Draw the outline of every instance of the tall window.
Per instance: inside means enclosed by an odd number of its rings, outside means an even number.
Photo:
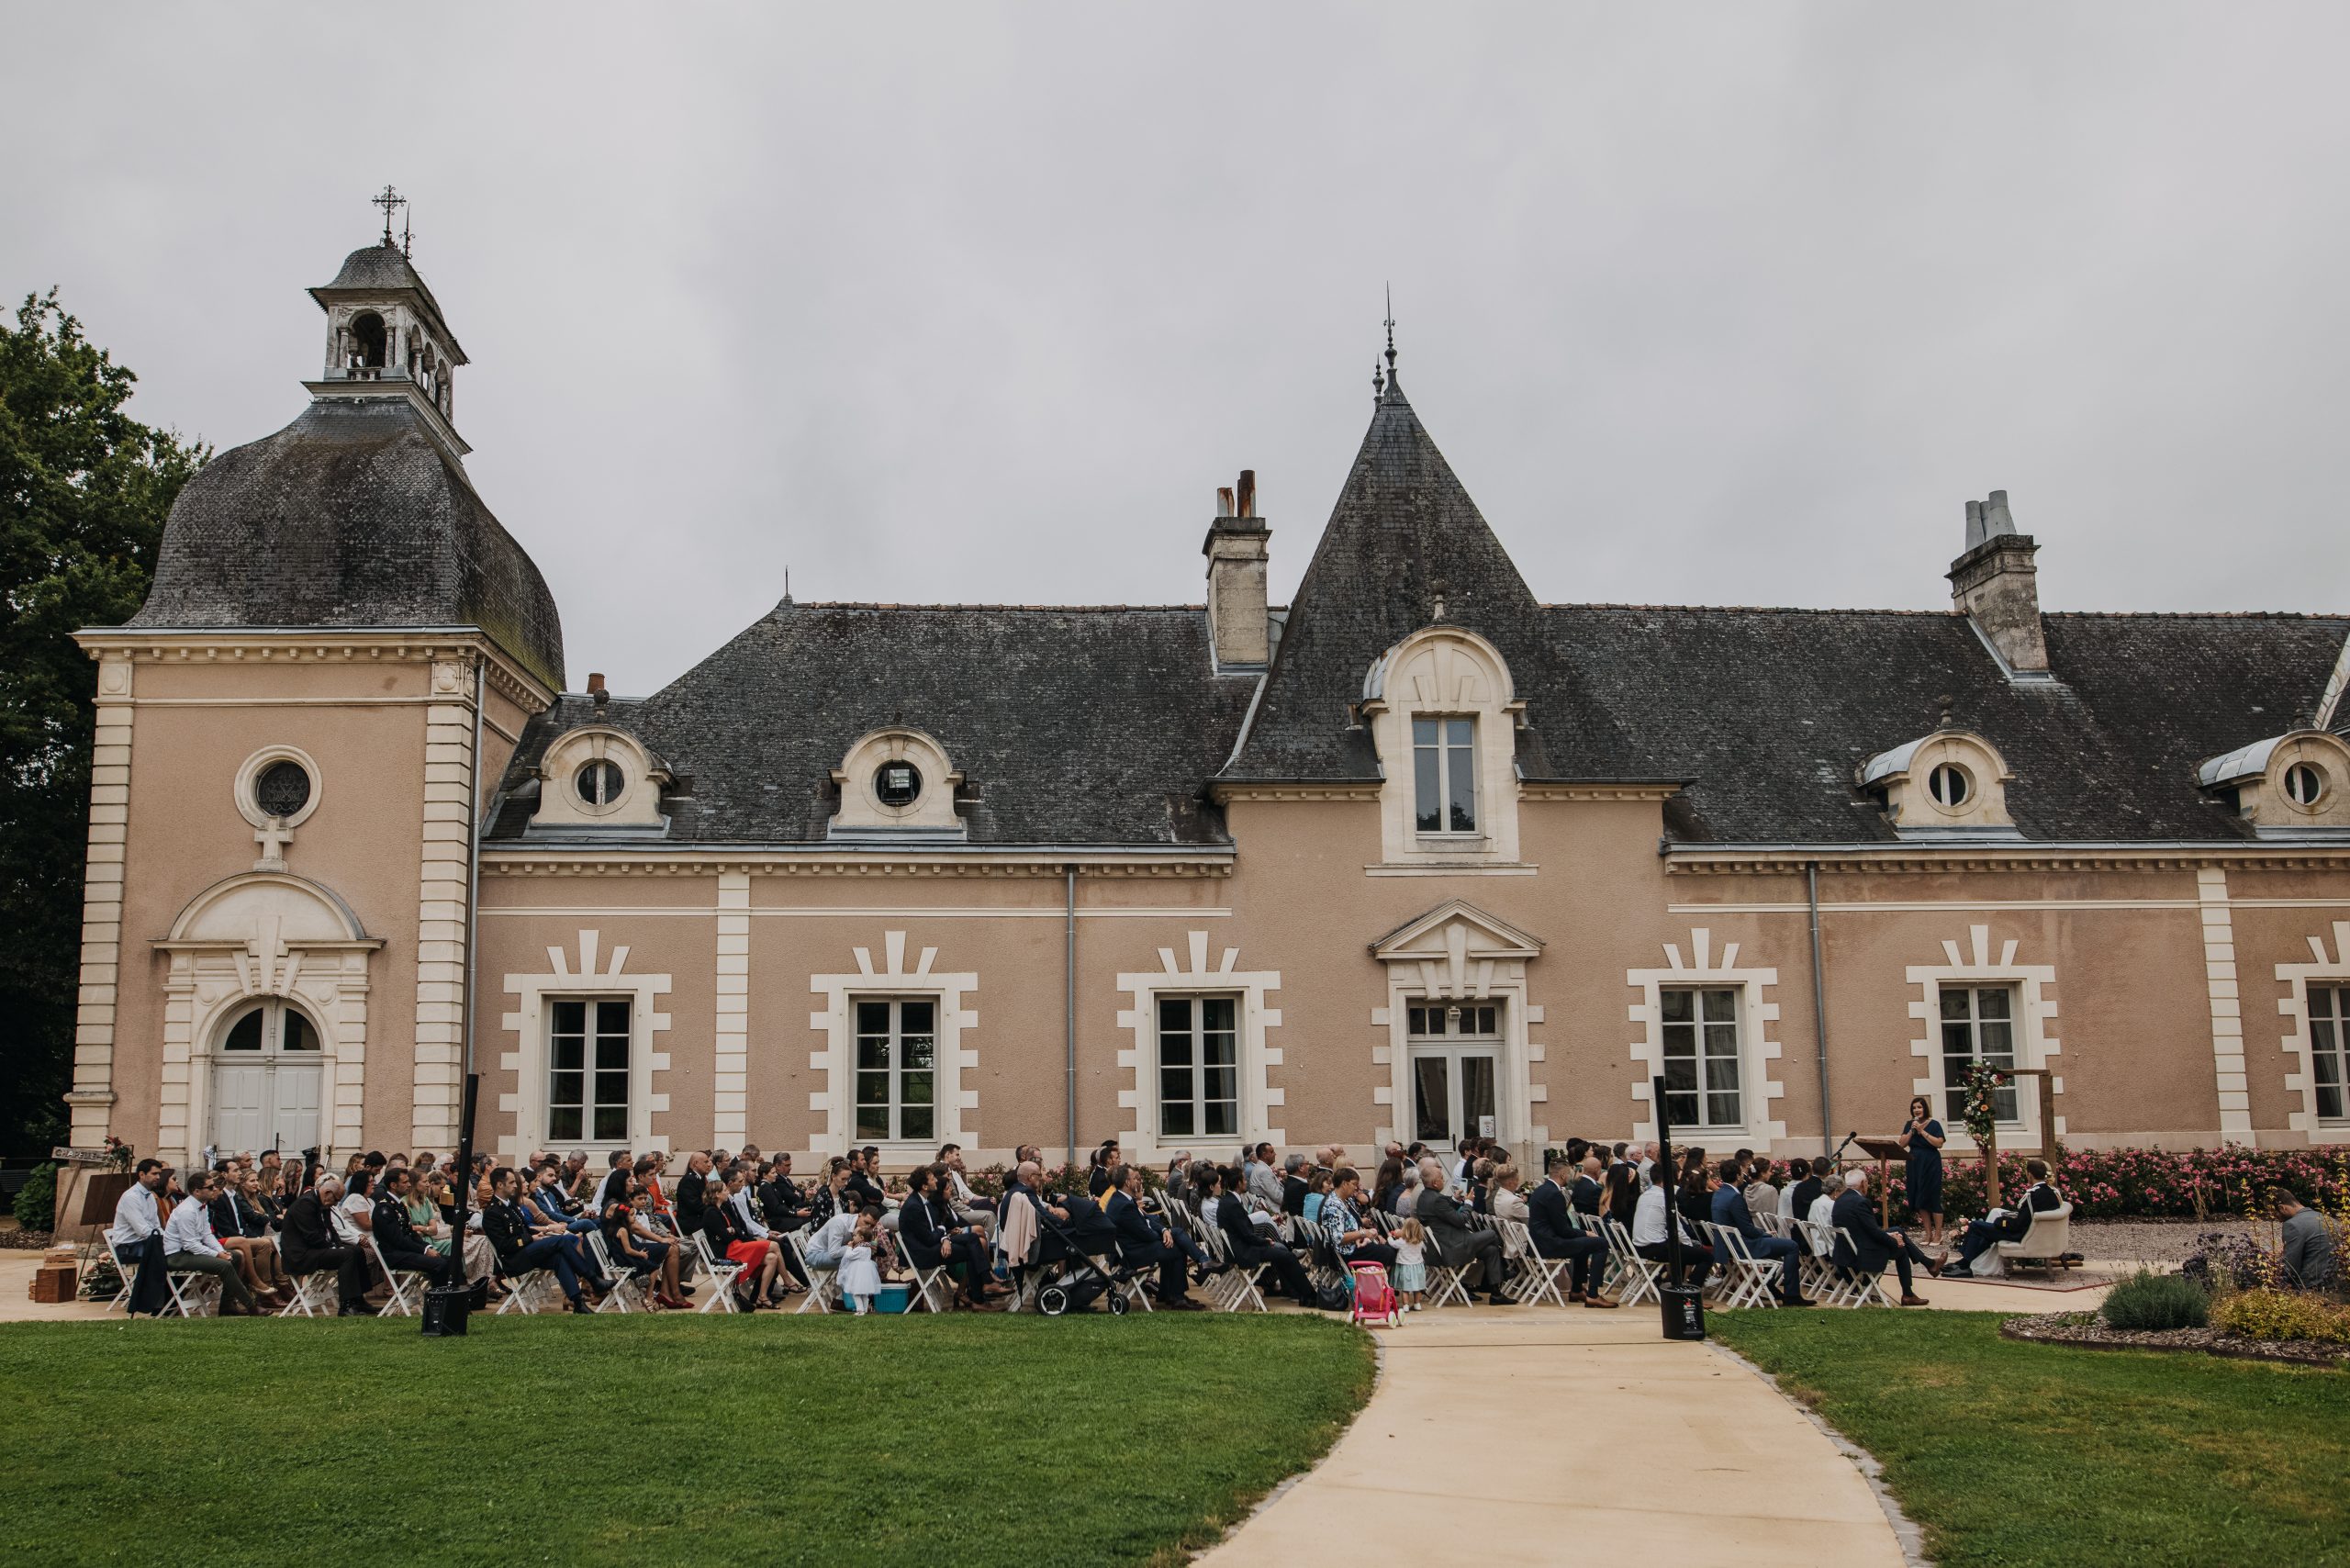
[[[856,1133],[860,1139],[931,1141],[935,1136],[935,1002],[930,998],[856,1001]]]
[[[1471,718],[1416,718],[1413,721],[1417,832],[1473,834],[1476,829],[1474,720]]]
[[[554,1000],[552,1005],[548,1134],[550,1143],[622,1142],[628,1138],[632,1002],[621,1000]]]
[[[1942,989],[1940,1003],[1946,1121],[1962,1124],[1964,1116],[1964,1081],[1976,1060],[1995,1068],[2012,1069],[2017,1065],[2014,1040],[2014,990],[2007,986]],[[2013,1124],[2021,1118],[2017,1090],[2012,1081],[1995,1092],[1998,1121]]]
[[[1228,1137],[1238,1132],[1237,999],[1226,996],[1163,996],[1158,999],[1160,1136],[1165,1137]]]
[[[1662,989],[1659,996],[1662,1015],[1667,1124],[1672,1128],[1729,1127],[1742,1126],[1738,987]]]
[[[2350,1096],[2350,984],[2311,984],[2308,992],[2319,1117],[2333,1122],[2350,1118],[2350,1105],[2345,1105],[2345,1098]]]

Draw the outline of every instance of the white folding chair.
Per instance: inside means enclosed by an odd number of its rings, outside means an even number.
[[[644,1279],[641,1276],[624,1273],[616,1267],[603,1235],[599,1231],[586,1232],[589,1251],[599,1273],[614,1285],[592,1309],[595,1313],[614,1312],[624,1316],[632,1310],[631,1298],[636,1302],[633,1310],[651,1311]]]
[[[1427,1285],[1424,1305],[1432,1309],[1445,1306],[1456,1301],[1462,1306],[1472,1305],[1472,1298],[1460,1276],[1460,1269],[1442,1262],[1432,1238],[1424,1245],[1424,1266]]]
[[[1709,1224],[1725,1284],[1722,1305],[1732,1308],[1754,1306],[1775,1307],[1778,1304],[1775,1293],[1778,1267],[1775,1261],[1767,1262],[1753,1257],[1743,1236],[1731,1226]]]
[[[954,1283],[945,1260],[934,1261],[926,1267],[913,1256],[911,1247],[901,1244],[899,1249],[901,1262],[914,1275],[913,1299],[909,1307],[916,1304],[933,1314],[943,1314],[951,1311],[954,1294]]]
[[[1659,1289],[1665,1264],[1640,1256],[1632,1243],[1628,1230],[1610,1216],[1601,1222],[1609,1244],[1611,1256],[1619,1272],[1620,1287],[1619,1305],[1628,1307],[1638,1305],[1643,1300],[1661,1300]]]
[[[711,1252],[707,1239],[702,1232],[696,1230],[690,1236],[694,1255],[708,1275],[709,1294],[699,1305],[698,1311],[706,1314],[715,1309],[730,1314],[737,1311],[733,1288],[745,1266],[730,1259],[719,1259]]]
[[[551,1269],[540,1266],[517,1275],[505,1275],[509,1292],[496,1309],[496,1315],[513,1313],[526,1315],[545,1311],[560,1310],[565,1304],[558,1282]]]
[[[421,1306],[422,1291],[430,1284],[430,1276],[420,1271],[392,1269],[386,1260],[375,1236],[371,1232],[365,1234],[365,1242],[377,1267],[383,1273],[392,1297],[383,1310],[382,1316],[414,1316]]]
[[[1227,1237],[1217,1227],[1203,1232],[1203,1245],[1225,1271],[1211,1277],[1212,1302],[1220,1311],[1236,1312],[1251,1305],[1259,1313],[1269,1310],[1258,1286],[1267,1264],[1251,1265],[1241,1262],[1234,1252]]]
[[[196,1271],[172,1270],[167,1265],[163,1273],[171,1302],[163,1316],[174,1311],[184,1318],[218,1316],[224,1288],[219,1277]]]
[[[1890,1261],[1873,1270],[1860,1266],[1851,1235],[1844,1227],[1834,1227],[1834,1233],[1849,1248],[1853,1248],[1854,1265],[1845,1272],[1847,1278],[1840,1289],[1841,1300],[1829,1304],[1858,1308],[1874,1304],[1889,1307],[1897,1305],[1883,1285],[1883,1277]]]
[[[1572,1260],[1541,1256],[1536,1249],[1528,1227],[1522,1222],[1505,1218],[1500,1223],[1521,1266],[1512,1282],[1511,1292],[1520,1302],[1538,1304],[1546,1298],[1562,1308],[1568,1305],[1561,1282],[1572,1283]]]
[[[336,1294],[340,1272],[334,1268],[307,1272],[288,1272],[294,1294],[293,1300],[276,1313],[276,1316],[333,1316],[340,1310]]]
[[[786,1235],[786,1244],[791,1248],[809,1282],[804,1297],[796,1309],[797,1313],[830,1313],[833,1304],[840,1300],[836,1265],[817,1265],[811,1261],[803,1240],[804,1232],[792,1232]]]

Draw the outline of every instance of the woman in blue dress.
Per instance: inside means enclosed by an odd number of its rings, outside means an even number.
[[[1926,1221],[1926,1246],[1939,1245],[1942,1238],[1942,1204],[1943,1163],[1941,1150],[1946,1137],[1942,1125],[1931,1116],[1930,1103],[1921,1095],[1909,1102],[1909,1121],[1898,1137],[1907,1151],[1906,1181],[1908,1207]]]

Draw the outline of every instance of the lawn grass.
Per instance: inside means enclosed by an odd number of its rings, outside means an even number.
[[[1366,1337],[1337,1322],[1308,1316],[1159,1316],[1123,1318],[566,1317],[478,1319],[465,1339],[424,1340],[412,1321],[251,1321],[0,1327],[0,1396],[11,1439],[0,1495],[0,1538],[9,1561],[49,1563],[714,1563],[1091,1567],[1176,1562],[1325,1450],[1371,1392],[1372,1359]]]
[[[1721,1341],[1752,1360],[1882,1463],[1890,1491],[1925,1531],[1927,1555],[1942,1568],[2074,1568],[2108,1563],[2209,1567],[2350,1564],[2350,1373],[2183,1355],[2081,1350],[2008,1341],[1998,1337],[1998,1314],[1886,1312],[1715,1314],[1708,1325]]]

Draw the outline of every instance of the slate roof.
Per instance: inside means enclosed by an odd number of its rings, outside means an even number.
[[[346,294],[385,294],[411,290],[459,363],[466,363],[463,352],[449,330],[435,298],[408,257],[397,246],[386,240],[349,253],[332,282],[308,291],[324,307],[330,297]]]
[[[834,806],[828,773],[867,731],[901,722],[937,738],[970,781],[962,813],[975,845],[1173,845],[1225,843],[1220,816],[1203,800],[1211,781],[1371,780],[1381,776],[1367,730],[1348,722],[1372,660],[1430,620],[1440,593],[1447,621],[1479,632],[1504,654],[1527,710],[1517,764],[1529,780],[1680,780],[1686,788],[1664,806],[1666,838],[1684,844],[1854,844],[1895,839],[1878,803],[1853,784],[1861,763],[1952,722],[1987,737],[2009,764],[2009,811],[2027,841],[2214,841],[2250,835],[2194,778],[2201,760],[2309,721],[2350,633],[2350,616],[2048,614],[2044,626],[2054,681],[2012,682],[1959,613],[1544,604],[1537,600],[1397,386],[1381,400],[1292,604],[1269,674],[1216,676],[1200,609],[784,605],[653,698],[610,703],[601,719],[638,734],[686,783],[668,798],[669,845],[822,843]],[[525,734],[491,837],[526,838],[529,773],[554,735],[596,716],[586,698],[566,698]]]
[[[151,594],[129,625],[170,628],[478,626],[541,679],[560,689],[564,676],[562,629],[554,599],[533,562],[476,494],[459,461],[430,432],[423,417],[403,398],[316,401],[283,431],[215,457],[186,484],[167,519]]]
[[[937,740],[966,780],[961,813],[972,845],[1172,846],[1225,843],[1219,815],[1202,798],[1202,784],[1228,756],[1257,678],[1214,674],[1205,613],[1201,608],[1027,608],[784,604],[666,688],[636,702],[610,701],[602,719],[641,737],[686,784],[665,798],[669,845],[822,843],[837,805],[829,777],[859,736],[901,722]],[[569,698],[529,729],[503,786],[510,794],[492,823],[491,838],[521,837],[530,812],[514,795],[555,734],[594,719],[587,700]]]

